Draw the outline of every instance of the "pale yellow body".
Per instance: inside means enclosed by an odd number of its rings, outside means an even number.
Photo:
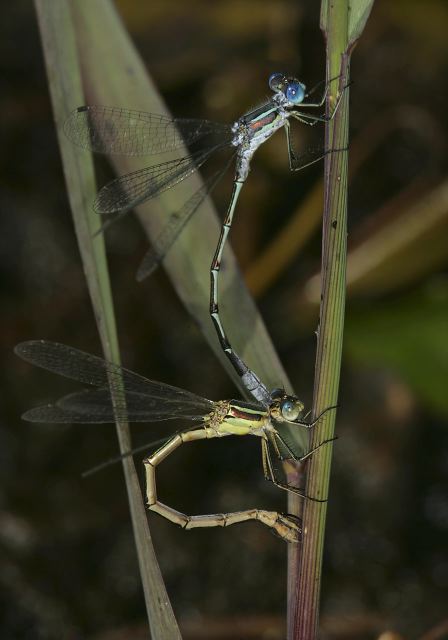
[[[144,461],[146,476],[146,492],[148,508],[186,529],[205,527],[226,526],[250,520],[257,520],[270,528],[278,535],[289,543],[298,543],[301,538],[301,528],[298,521],[293,517],[276,512],[257,509],[253,509],[230,513],[190,516],[176,510],[164,504],[158,500],[156,487],[156,467],[176,449],[184,443],[205,439],[235,435],[241,436],[254,435],[261,437],[265,446],[268,434],[275,434],[276,430],[271,423],[269,412],[258,411],[227,401],[221,401],[216,403],[214,410],[204,418],[203,426],[197,429],[184,431],[177,434],[151,456]],[[266,455],[263,456],[265,472],[270,471],[270,464],[265,464]]]

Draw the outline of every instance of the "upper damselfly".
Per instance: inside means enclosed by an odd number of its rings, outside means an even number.
[[[329,115],[310,113],[307,109],[321,109],[329,92],[331,80],[325,87],[321,97],[316,101],[307,101],[323,83],[308,92],[304,84],[295,78],[281,73],[273,73],[268,80],[273,96],[258,107],[247,112],[232,124],[218,123],[206,120],[170,118],[165,116],[122,108],[98,106],[81,106],[71,113],[64,125],[65,134],[76,144],[98,153],[140,156],[165,153],[181,148],[184,144],[192,145],[201,144],[190,155],[144,168],[117,178],[101,189],[94,203],[94,209],[102,215],[105,223],[103,228],[138,205],[170,189],[191,175],[216,152],[228,150],[229,156],[222,169],[212,175],[170,219],[145,256],[137,274],[139,281],[149,275],[163,259],[191,217],[227,170],[231,162],[235,159],[235,173],[233,190],[211,266],[210,314],[222,348],[244,385],[255,398],[267,406],[271,400],[271,395],[256,374],[252,372],[231,346],[220,319],[218,301],[218,281],[224,247],[232,224],[236,203],[249,172],[251,159],[258,147],[281,128],[285,129],[290,171],[297,171],[321,159],[328,151],[322,145],[310,150],[297,153],[293,148],[290,129],[290,118],[310,126],[333,119],[340,103],[343,87]]]
[[[160,502],[156,490],[156,467],[181,445],[188,442],[232,435],[253,435],[261,438],[262,461],[265,478],[281,488],[302,495],[298,488],[288,485],[276,476],[275,461],[289,459],[304,462],[318,447],[300,458],[296,456],[279,432],[278,426],[284,423],[311,428],[323,414],[311,423],[302,419],[303,405],[296,397],[279,390],[272,394],[271,405],[267,408],[258,403],[230,400],[214,402],[185,390],[161,382],[153,381],[103,359],[59,343],[41,340],[23,342],[16,346],[15,353],[25,361],[57,374],[93,387],[93,389],[72,393],[61,398],[53,405],[45,405],[26,411],[22,416],[25,421],[47,423],[112,423],[116,421],[143,422],[155,422],[178,419],[189,420],[198,424],[175,434],[154,453],[144,460],[146,475],[146,494],[148,508],[184,528],[226,526],[248,520],[259,520],[288,542],[299,543],[301,536],[300,522],[294,516],[257,508],[233,513],[188,516]]]

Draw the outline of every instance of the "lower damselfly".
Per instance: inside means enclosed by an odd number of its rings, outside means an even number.
[[[201,527],[227,526],[249,520],[256,520],[266,525],[287,542],[296,543],[301,539],[301,523],[295,516],[255,508],[238,512],[190,516],[176,510],[159,501],[156,488],[156,467],[184,443],[233,435],[238,436],[254,435],[261,438],[262,461],[265,478],[281,488],[305,497],[298,488],[288,485],[276,476],[275,461],[290,459],[303,463],[317,448],[330,441],[325,441],[304,456],[298,458],[281,435],[278,428],[282,423],[310,428],[317,423],[328,409],[310,423],[302,419],[303,405],[296,397],[281,390],[272,393],[272,400],[268,409],[259,403],[231,400],[214,402],[183,389],[149,379],[98,357],[59,343],[41,340],[22,342],[15,347],[15,353],[25,361],[49,371],[93,387],[93,389],[72,393],[61,398],[54,404],[37,407],[26,411],[22,416],[25,421],[45,423],[73,423],[154,422],[182,419],[198,423],[198,425],[175,433],[154,453],[144,460],[146,476],[146,496],[148,508],[186,529]]]
[[[269,86],[273,94],[267,101],[246,113],[231,125],[198,119],[182,119],[122,108],[90,105],[79,107],[69,115],[64,125],[64,130],[69,139],[78,145],[98,153],[113,155],[144,156],[174,151],[185,145],[201,145],[189,155],[141,169],[115,179],[101,189],[94,203],[94,209],[103,216],[103,229],[138,205],[161,194],[175,186],[191,175],[218,151],[228,151],[229,156],[222,169],[212,175],[170,219],[145,256],[137,274],[139,280],[144,279],[159,265],[189,220],[227,170],[231,162],[235,159],[235,173],[232,194],[210,269],[210,313],[221,347],[245,386],[255,399],[267,405],[272,397],[258,377],[248,367],[232,347],[220,320],[218,300],[218,282],[224,247],[232,224],[237,201],[249,173],[251,160],[257,148],[281,128],[285,130],[290,171],[297,171],[317,161],[334,148],[326,151],[323,145],[298,153],[293,149],[290,118],[310,126],[331,120],[337,111],[345,86],[341,89],[329,115],[311,112],[307,109],[321,109],[329,93],[330,85],[334,78],[327,83],[320,98],[315,101],[307,101],[324,83],[307,92],[305,85],[295,78],[281,73],[273,73],[269,79]]]

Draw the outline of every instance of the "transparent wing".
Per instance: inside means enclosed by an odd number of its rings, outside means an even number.
[[[70,114],[64,124],[64,132],[71,141],[81,147],[100,153],[134,156],[155,154],[178,149],[185,143],[190,144],[210,134],[231,135],[230,125],[197,119],[174,119],[161,115],[114,107],[94,106],[80,106]]]
[[[162,262],[166,255],[177,239],[188,222],[227,171],[235,155],[236,151],[226,164],[224,168],[213,174],[186,202],[180,210],[172,214],[168,222],[156,239],[152,242],[152,246],[148,250],[141,263],[137,273],[137,280],[141,281],[150,276]]]
[[[146,378],[100,358],[62,344],[44,341],[27,341],[16,346],[15,353],[24,360],[49,371],[99,388],[93,391],[73,393],[61,399],[57,404],[33,409],[24,415],[25,419],[33,421],[58,422],[114,422],[114,408],[121,419],[135,421],[165,420],[178,418],[199,419],[213,409],[213,402],[182,389]],[[113,388],[113,405],[110,389]]]
[[[201,402],[202,398],[181,402],[176,398],[168,396],[164,398],[151,396],[147,394],[127,391],[122,393],[115,393],[113,399],[109,389],[98,389],[96,390],[86,390],[70,394],[57,401],[56,405],[63,410],[71,413],[82,414],[103,419],[108,422],[113,421],[115,414],[120,419],[136,422],[159,421],[181,418],[191,420],[199,420],[214,407],[209,401]]]
[[[101,189],[94,203],[94,208],[97,213],[103,214],[109,222],[126,213],[142,202],[155,197],[181,182],[193,173],[216,151],[226,145],[216,145],[205,150],[198,151],[191,155],[138,170],[115,179]]]
[[[88,420],[81,414],[71,413],[60,408],[57,406],[51,404],[33,408],[23,413],[21,417],[28,422],[64,424],[89,423],[102,423],[103,421],[99,419],[98,421]]]
[[[115,394],[113,399],[108,389],[91,390],[74,393],[62,398],[54,405],[45,405],[28,410],[22,415],[23,419],[33,422],[60,423],[111,423],[117,420],[133,422],[157,422],[176,419],[201,420],[213,407],[194,403],[184,403],[180,404],[175,400],[153,398],[145,394],[139,394],[131,392],[122,393],[121,391]]]

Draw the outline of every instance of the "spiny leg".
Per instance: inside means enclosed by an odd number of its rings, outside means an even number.
[[[270,400],[270,394],[265,386],[254,372],[250,370],[240,356],[235,352],[230,343],[220,319],[219,310],[219,290],[218,285],[219,275],[224,247],[232,225],[236,204],[245,180],[235,180],[230,202],[226,216],[222,224],[219,240],[212,262],[210,270],[210,315],[216,331],[221,347],[232,365],[234,369],[241,379],[245,387],[256,399],[265,404],[268,404]]]
[[[322,107],[328,94],[329,88],[332,82],[337,79],[341,78],[342,74],[337,75],[339,76],[335,76],[329,79],[328,82],[322,81],[313,86],[311,90],[307,92],[305,98],[310,96],[323,84],[325,84],[325,89],[323,94],[319,102],[314,103],[310,103],[302,102],[300,107]]]
[[[309,429],[313,428],[321,419],[327,412],[338,408],[339,405],[332,405],[328,407],[327,407],[323,410],[311,421],[306,421],[304,420],[302,421],[297,420],[293,423],[296,425],[302,426]]]
[[[205,426],[199,429],[181,432],[177,434],[151,456],[144,461],[146,476],[146,492],[148,508],[185,529],[222,526],[223,527],[251,520],[257,520],[273,530],[278,536],[290,543],[298,543],[301,538],[301,528],[298,521],[294,518],[277,512],[257,509],[252,509],[238,512],[190,516],[176,510],[160,502],[157,497],[155,471],[157,466],[182,444],[207,438],[219,437],[217,430],[211,427]]]
[[[303,462],[322,446],[337,439],[337,437],[326,439],[314,447],[303,456],[297,457],[289,446],[281,436],[277,433],[271,433],[267,438],[262,440],[262,462],[265,479],[272,482],[279,488],[293,493],[303,498],[318,502],[327,502],[324,500],[314,498],[303,493],[300,489],[278,479],[276,474],[269,447],[269,443],[274,449],[277,457],[280,461],[284,461],[290,459],[294,460],[299,463]],[[290,457],[288,458],[284,457],[280,454],[277,455],[279,448],[277,443],[277,439],[288,452]]]
[[[308,498],[305,494],[297,488],[284,482],[280,481],[277,477],[270,453],[268,440],[262,439],[262,462],[265,479],[271,482],[277,487],[295,494],[303,498]],[[298,460],[295,456],[293,459]]]
[[[333,442],[338,439],[338,436],[333,436],[333,437],[325,439],[311,449],[305,454],[298,459],[299,462],[303,462],[313,455],[316,451],[326,444]]]
[[[317,162],[321,160],[328,152],[324,152],[320,155],[312,159],[308,162],[299,164],[300,156],[297,156],[295,152],[291,141],[290,126],[289,122],[286,122],[284,127],[287,141],[287,145],[289,165],[290,171],[294,172],[300,170]]]
[[[307,163],[298,165],[298,157],[294,150],[291,139],[290,125],[288,121],[284,126],[287,142],[287,146],[290,171],[297,171],[318,161],[329,153],[337,151],[345,151],[348,149],[329,149]],[[321,116],[302,113],[299,111],[291,112],[291,117],[308,126],[313,126],[319,122],[327,122],[332,120],[338,109],[343,93],[341,92],[333,110],[329,116]],[[305,106],[310,106],[309,104]]]
[[[325,85],[325,89],[320,100],[318,102],[314,103],[308,102],[310,103],[303,102],[300,104],[300,108],[305,107],[317,108],[323,106],[327,96],[331,82],[331,80]],[[314,87],[309,91],[307,95],[311,95],[323,81],[321,81]]]
[[[283,461],[289,459],[282,455],[278,446],[277,441],[281,443],[281,445],[287,452],[290,458],[298,462],[303,462],[309,457],[318,449],[326,443],[336,440],[337,436],[325,440],[314,447],[303,456],[299,457],[295,453],[278,431],[270,432],[267,437],[274,449],[279,460]],[[310,429],[314,427],[328,411],[338,408],[338,405],[333,405],[324,409],[316,418],[311,421],[295,421],[295,424]]]
[[[339,94],[335,104],[329,116],[325,114],[321,115],[316,115],[312,113],[302,113],[301,110],[304,107],[322,107],[324,102],[328,94],[329,83],[324,94],[322,102],[317,104],[314,104],[303,102],[297,111],[291,111],[291,117],[310,126],[314,125],[318,122],[330,122],[335,116],[341,102],[344,92],[348,85],[345,86]]]
[[[268,441],[263,439],[262,442],[262,462],[264,471],[264,475],[265,479],[271,482],[276,486],[281,489],[288,491],[297,495],[303,498],[308,498],[305,494],[297,488],[282,481],[278,479],[275,471],[270,452],[269,447]]]

